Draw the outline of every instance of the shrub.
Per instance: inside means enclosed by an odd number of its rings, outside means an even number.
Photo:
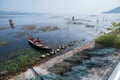
[[[41,53],[30,48],[25,48],[27,49],[22,49],[15,52],[11,53],[10,54],[8,57],[8,59],[4,60],[2,61],[4,62],[0,62],[0,72],[2,72],[7,71],[6,75],[2,76],[1,78],[4,78],[2,80],[4,79],[5,76],[9,76],[14,74],[18,72],[20,72],[35,64],[36,62],[40,60],[40,57],[42,53]]]
[[[102,35],[98,37],[95,41],[95,42],[103,45],[107,47],[111,47],[120,48],[120,37],[118,35],[114,34],[104,34],[106,35]]]

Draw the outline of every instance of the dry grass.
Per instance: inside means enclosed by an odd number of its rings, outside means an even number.
[[[44,31],[42,32],[53,31],[61,29],[56,26],[51,27],[53,26],[45,26],[47,27],[42,27],[37,30],[40,31]]]
[[[27,25],[23,27],[22,26],[21,30],[32,30],[36,29],[36,26],[34,25]]]
[[[0,31],[1,31],[9,28],[7,27],[0,27]]]
[[[15,38],[16,37],[21,37],[25,35],[25,32],[16,32]]]

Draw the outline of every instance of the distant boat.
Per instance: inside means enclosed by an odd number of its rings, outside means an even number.
[[[28,33],[27,37],[28,35],[28,41],[32,47],[35,47],[36,49],[48,51],[52,51],[52,49],[47,46],[46,46],[42,43],[30,35]]]

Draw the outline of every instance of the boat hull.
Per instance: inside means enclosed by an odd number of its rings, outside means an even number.
[[[46,46],[42,44],[36,44],[30,39],[34,37],[28,36],[28,39],[29,45],[37,50],[40,50],[44,52],[51,52],[53,50],[47,46]]]

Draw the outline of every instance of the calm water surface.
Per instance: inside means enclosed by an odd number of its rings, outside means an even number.
[[[33,36],[37,38],[38,37],[42,39],[43,43],[53,48],[57,47],[59,45],[66,44],[70,42],[70,41],[86,39],[85,40],[84,44],[85,43],[92,40],[93,39],[102,31],[106,31],[105,28],[111,26],[111,22],[116,21],[120,21],[120,15],[118,14],[100,14],[96,16],[84,15],[73,15],[75,14],[70,15],[66,15],[60,14],[62,15],[44,14],[36,14],[32,15],[0,15],[0,28],[1,28],[5,27],[7,29],[0,30],[0,42],[4,41],[8,41],[11,43],[5,46],[0,47],[0,57],[8,55],[8,53],[15,51],[21,48],[25,48],[30,47],[27,40],[27,32],[28,32]],[[48,26],[52,26],[50,27],[56,26],[60,28],[59,30],[49,31],[44,32],[39,30],[41,27],[45,27]],[[71,21],[71,17],[74,16],[77,21],[77,22],[81,22],[83,24],[68,24],[68,21]],[[26,26],[30,26],[32,25],[36,26],[35,29],[31,30],[27,30],[21,29]],[[11,18],[14,20],[15,26],[14,28],[11,28],[9,24],[9,19]],[[96,26],[94,27],[86,27],[86,24],[91,24]],[[81,45],[84,43],[82,42],[79,44]],[[97,19],[98,20],[98,24],[97,25],[97,21],[96,23]],[[96,30],[97,28],[97,32]]]

